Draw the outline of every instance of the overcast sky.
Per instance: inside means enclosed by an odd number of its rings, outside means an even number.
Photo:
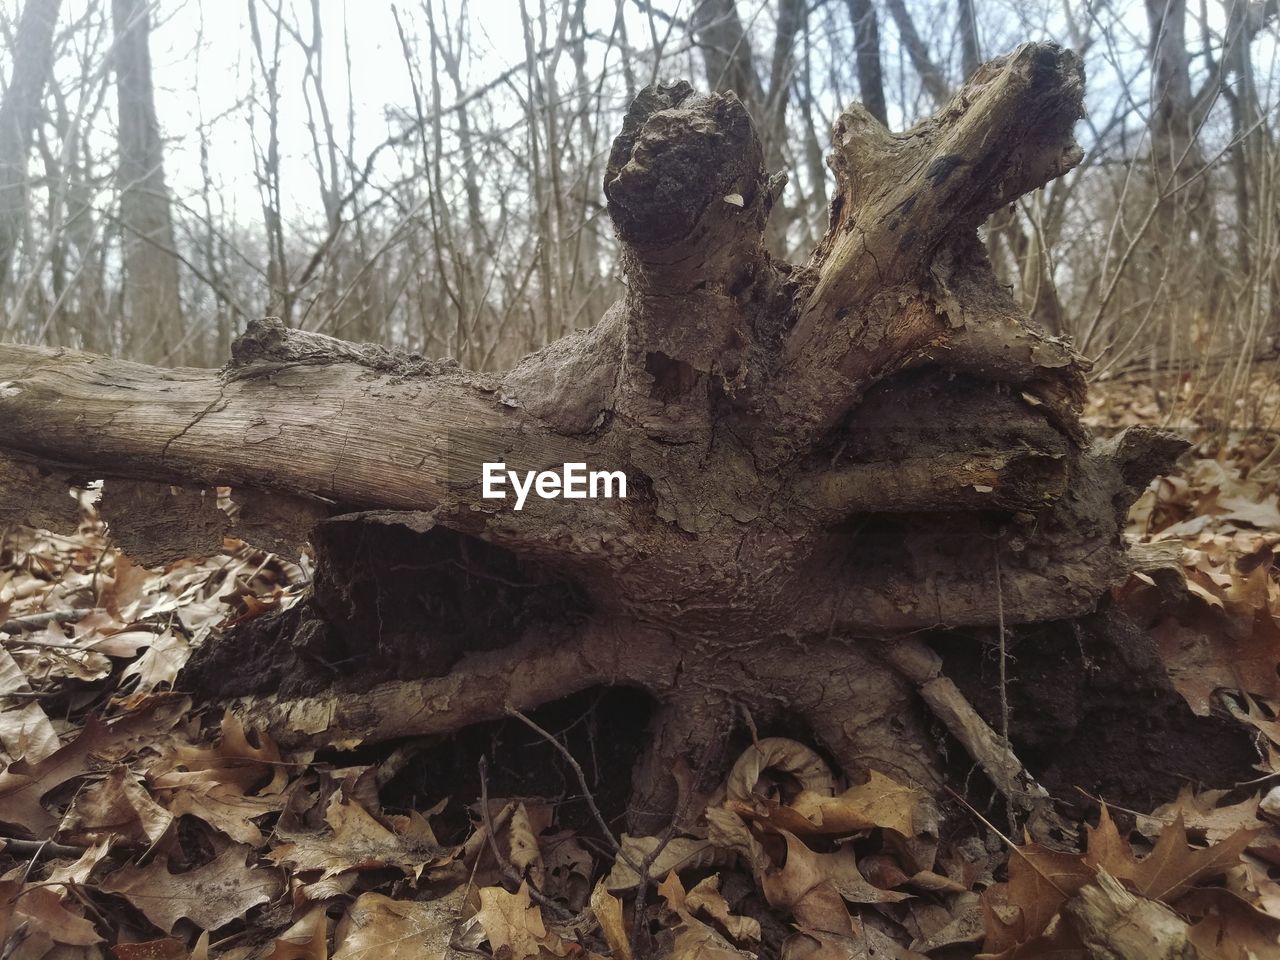
[[[198,126],[202,120],[209,128],[211,178],[227,208],[241,224],[261,221],[262,211],[254,174],[253,151],[245,99],[264,91],[254,59],[245,0],[160,0],[151,40],[158,115],[167,140],[166,173],[177,198],[193,196],[201,185]],[[413,96],[390,4],[387,0],[322,0],[326,88],[339,142],[345,147],[348,85],[344,43],[350,43],[351,90],[356,112],[355,153],[360,161],[395,128],[387,120],[388,108],[409,110]],[[280,78],[285,220],[315,223],[320,204],[302,96],[303,53],[286,37]],[[471,0],[473,58],[466,67],[466,86],[476,87],[525,60],[518,0]],[[979,34],[986,54],[1003,52],[1021,39],[1063,39],[1061,0],[978,0]],[[1097,45],[1090,66],[1088,101],[1092,116],[1104,121],[1120,87],[1102,58],[1117,56],[1127,72],[1142,67],[1147,29],[1141,0],[1115,0],[1121,16],[1111,45]],[[953,0],[919,0],[919,26],[927,38],[951,40]],[[1264,97],[1276,96],[1276,46],[1273,32],[1254,47]],[[882,39],[891,104],[899,54],[892,25],[885,17]],[[739,0],[742,17],[767,35],[773,5],[760,0]],[[607,34],[614,15],[615,0],[587,0],[587,24]],[[426,36],[421,3],[410,0],[399,7],[409,34]],[[631,42],[646,45],[649,26],[635,4],[627,3]],[[309,0],[282,0],[306,34],[310,32]],[[62,22],[69,23],[90,5],[108,0],[63,0]],[[655,6],[684,14],[690,0],[655,0]],[[520,121],[520,104],[513,93],[506,100],[513,124]],[[22,0],[0,0],[0,7],[13,18]],[[565,89],[572,85],[572,66],[567,57],[562,62]],[[1209,0],[1211,19],[1221,23],[1221,0]],[[946,18],[924,16],[931,5],[947,12]],[[589,47],[597,71],[602,43]],[[261,11],[262,30],[271,31],[272,17]],[[1066,0],[1085,17],[1085,0]],[[444,0],[455,17],[462,0]],[[847,14],[832,19],[847,28]],[[823,112],[837,105],[821,104]]]

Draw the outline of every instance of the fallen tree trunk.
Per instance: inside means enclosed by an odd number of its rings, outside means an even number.
[[[286,329],[274,320],[252,324],[222,371],[162,369],[38,347],[0,346],[0,484],[34,515],[38,486],[107,477],[104,509],[126,538],[140,495],[178,527],[201,511],[157,483],[271,492],[287,505],[258,524],[292,543],[315,522],[318,573],[310,601],[279,618],[254,623],[201,653],[186,682],[230,701],[290,747],[349,744],[448,731],[599,685],[640,687],[655,698],[651,753],[637,768],[638,806],[660,810],[673,792],[666,772],[678,758],[715,756],[713,739],[738,720],[806,727],[851,777],[874,768],[934,789],[944,780],[916,685],[946,707],[949,727],[1004,778],[1016,761],[928,670],[915,677],[880,645],[903,632],[1041,622],[1085,615],[1129,570],[1119,531],[1126,507],[1182,447],[1176,437],[1137,429],[1108,441],[1091,441],[1079,421],[1084,362],[1066,344],[1031,327],[993,275],[975,231],[990,213],[1069,170],[1082,156],[1070,133],[1083,108],[1080,58],[1051,44],[1030,44],[986,65],[937,117],[895,135],[855,104],[838,121],[831,164],[838,180],[828,236],[805,265],[775,262],[761,243],[779,184],[768,176],[751,119],[734,95],[698,96],[684,83],[646,88],[632,104],[609,159],[604,188],[620,244],[628,294],[594,327],[546,347],[503,375],[472,374],[451,364]],[[626,498],[502,500],[484,497],[484,463],[519,471],[560,471],[568,462],[626,475]]]

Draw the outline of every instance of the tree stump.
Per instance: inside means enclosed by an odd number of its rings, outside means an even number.
[[[1071,130],[1082,113],[1083,65],[1072,51],[1033,43],[984,65],[943,110],[904,133],[892,133],[855,103],[836,122],[830,164],[837,180],[827,234],[806,264],[775,261],[761,242],[783,178],[769,176],[751,119],[735,95],[698,95],[685,82],[645,88],[630,107],[609,158],[604,186],[628,291],[595,326],[552,344],[500,376],[258,322],[239,339],[224,370],[165,370],[62,350],[0,347],[0,475],[13,503],[35,510],[37,486],[106,476],[105,507],[140,490],[179,528],[195,514],[168,486],[232,485],[245,522],[289,544],[312,532],[319,564],[310,599],[282,616],[254,622],[202,652],[184,682],[225,700],[288,747],[343,745],[452,731],[601,685],[644,689],[655,699],[649,753],[636,767],[636,809],[671,809],[671,769],[682,756],[715,766],[726,728],[749,718],[758,729],[804,728],[849,777],[874,769],[936,791],[946,779],[923,704],[930,705],[995,778],[1014,778],[1017,758],[939,679],[938,658],[915,637],[933,630],[1047,622],[1086,615],[1130,570],[1120,532],[1127,506],[1183,447],[1177,438],[1149,429],[1093,440],[1079,422],[1085,360],[1029,323],[994,275],[976,231],[989,215],[1072,168],[1082,157]],[[626,473],[626,499],[485,499],[483,463],[500,461],[516,471],[559,470],[566,462]],[[1000,789],[1033,805],[1035,784],[1004,782]],[[123,530],[139,511],[116,511]]]

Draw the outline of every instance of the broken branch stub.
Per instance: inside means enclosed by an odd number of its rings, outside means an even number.
[[[762,238],[771,203],[759,140],[744,105],[734,94],[697,95],[685,81],[648,87],[633,100],[609,156],[604,183],[609,213],[624,248],[622,265],[631,291],[637,294],[678,296],[703,287],[735,288],[760,259]]]
[[[935,276],[935,260],[949,246],[966,252],[970,277],[991,290],[969,306],[981,318],[985,299],[996,299],[996,280],[975,249],[974,230],[995,210],[1069,170],[1083,157],[1070,132],[1082,114],[1083,70],[1079,56],[1052,44],[1026,44],[1010,55],[987,63],[942,111],[903,134],[892,134],[856,104],[837,121],[831,164],[838,178],[829,231],[807,266],[814,280],[810,291],[799,300],[765,407],[769,432],[783,439],[783,449],[801,449],[831,428],[872,382],[895,371],[926,347],[936,347],[967,322],[966,304],[956,297],[945,276]],[[1019,339],[1019,329],[1007,329],[1007,339]]]

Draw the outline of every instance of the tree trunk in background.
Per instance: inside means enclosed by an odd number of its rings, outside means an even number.
[[[125,351],[131,358],[176,363],[183,360],[178,264],[169,197],[163,172],[163,150],[155,111],[149,47],[150,21],[148,0],[112,0],[119,120],[119,179],[121,195],[127,317]]]
[[[734,0],[699,0],[693,11],[691,21],[695,39],[702,53],[709,89],[716,91],[734,91],[745,104],[764,106],[764,92],[754,64],[753,53]]]
[[[927,46],[917,31],[903,0],[885,0],[897,28],[901,43],[906,50],[913,66],[920,78],[925,90],[936,106],[946,102],[950,95],[950,85],[940,70],[930,58]]]
[[[856,63],[860,93],[863,104],[870,114],[883,124],[888,125],[887,113],[883,86],[878,19],[872,0],[848,0],[848,7],[854,30]]]
[[[1265,158],[1268,136],[1251,57],[1250,44],[1262,24],[1262,14],[1253,14],[1252,5],[1242,0],[1229,0],[1227,29],[1222,58],[1226,75],[1234,74],[1237,80],[1230,92],[1233,140],[1232,159],[1235,175],[1237,248],[1241,269],[1247,274],[1253,270],[1251,240],[1253,229],[1251,210],[1260,186],[1259,179],[1266,162]]]
[[[961,46],[961,62],[964,78],[968,79],[978,68],[981,62],[977,33],[976,18],[972,0],[958,0],[959,35]]]
[[[22,234],[26,216],[26,187],[27,162],[32,143],[34,129],[39,121],[44,88],[51,68],[53,35],[61,0],[27,0],[16,33],[12,75],[0,109],[0,290],[7,284],[14,251]]]
[[[766,91],[757,71],[753,49],[734,0],[700,0],[691,17],[694,38],[702,53],[709,88],[718,92],[733,92],[760,121],[758,131],[767,172],[776,173],[784,169],[783,145],[787,136],[785,119],[794,40],[803,20],[803,5],[795,0],[783,0],[779,9],[778,26],[770,74],[771,87]],[[790,217],[785,200],[780,197],[766,226],[766,246],[774,255],[785,256],[787,252],[786,235]]]
[[[1168,179],[1181,161],[1183,171],[1197,168],[1198,160],[1192,147],[1197,123],[1190,79],[1190,61],[1186,41],[1186,0],[1144,0],[1151,35],[1150,52],[1153,83],[1153,106],[1150,123],[1154,164],[1159,181]]]

